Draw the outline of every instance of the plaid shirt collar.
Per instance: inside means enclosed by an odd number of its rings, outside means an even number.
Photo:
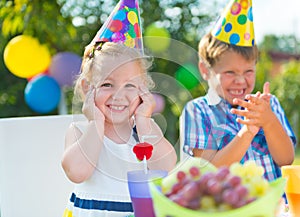
[[[207,95],[204,97],[207,99],[208,105],[213,106],[218,105],[222,100],[222,99],[213,88],[209,88]]]
[[[227,101],[218,95],[218,93],[214,90],[216,89],[210,88],[209,88],[208,92],[205,96],[205,98],[209,106],[216,106],[222,103],[222,106],[226,106],[227,109],[231,109],[233,106]],[[239,106],[236,107],[239,109],[245,109]]]

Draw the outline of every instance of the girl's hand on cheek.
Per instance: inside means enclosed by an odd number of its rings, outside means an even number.
[[[87,92],[86,97],[86,98],[83,104],[82,111],[83,113],[89,121],[98,120],[104,122],[104,118],[105,119],[103,114],[96,105],[95,103],[95,99],[96,89],[93,87]]]
[[[141,100],[141,102],[139,106],[137,108],[135,112],[135,116],[141,116],[150,118],[155,107],[155,101],[153,96],[150,91],[145,87],[143,86],[139,88],[139,96]]]

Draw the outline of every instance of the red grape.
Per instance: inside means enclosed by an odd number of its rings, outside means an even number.
[[[177,174],[177,180],[180,181],[184,180],[186,177],[186,173],[182,171],[179,171]]]
[[[200,175],[200,171],[198,167],[193,166],[193,168],[192,166],[189,170],[190,175],[194,178],[201,176]]]
[[[170,191],[166,195],[172,201],[184,207],[191,209],[211,212],[214,211],[219,211],[219,212],[241,207],[246,205],[255,200],[257,197],[251,195],[251,187],[255,188],[255,185],[244,184],[245,180],[244,177],[236,173],[234,175],[228,167],[221,167],[215,172],[209,172],[202,174],[198,167],[193,166],[187,171],[189,172],[180,171],[176,173],[177,182],[172,186]],[[244,167],[236,167],[236,171],[237,173],[239,168],[241,174],[246,174],[247,170],[247,168],[253,169],[253,167],[242,168]],[[258,181],[263,180],[263,177],[258,179]],[[246,171],[243,171],[244,168]]]

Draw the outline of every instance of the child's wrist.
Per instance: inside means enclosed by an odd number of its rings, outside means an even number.
[[[148,130],[152,129],[151,128],[152,117],[151,119],[151,117],[143,116],[137,115],[139,116],[135,116],[135,121],[137,128],[141,130],[141,129],[145,129],[142,131],[147,133],[147,129]],[[149,133],[149,130],[148,132]]]
[[[238,133],[237,135],[241,138],[251,139],[252,140],[255,136],[256,134],[252,132],[251,131],[246,129],[246,127],[243,127]]]
[[[157,138],[151,138],[150,141],[156,141],[159,136],[160,138],[160,131],[159,127],[157,127],[154,121],[151,117],[141,116],[137,116],[136,118],[135,116],[135,121],[139,137],[141,138],[143,136],[148,137],[148,136],[152,137],[154,136]],[[148,138],[145,139],[148,140]]]
[[[265,118],[267,119],[265,122],[262,127],[264,130],[273,130],[274,124],[278,120],[275,114],[273,112],[268,115],[270,116]]]
[[[136,114],[135,116],[135,120],[138,121],[143,121],[152,120],[151,116],[144,115],[140,114]]]

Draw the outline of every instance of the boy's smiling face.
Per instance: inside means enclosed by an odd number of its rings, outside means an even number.
[[[251,93],[253,90],[255,85],[256,69],[256,61],[252,60],[248,61],[241,55],[233,51],[225,51],[220,57],[219,59],[212,68],[214,72],[210,72],[204,79],[208,81],[209,87],[214,89],[218,95],[227,101],[231,104],[233,104],[233,99],[236,98],[244,99],[246,95]]]

